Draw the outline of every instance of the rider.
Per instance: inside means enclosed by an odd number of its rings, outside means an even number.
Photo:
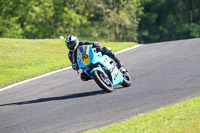
[[[72,63],[72,67],[74,70],[78,70],[79,68],[77,62],[77,48],[82,45],[94,45],[92,46],[98,50],[96,51],[101,51],[103,55],[104,54],[108,56],[113,59],[116,63],[118,68],[121,69],[122,69],[123,65],[120,61],[115,55],[114,53],[110,48],[106,47],[101,47],[101,44],[97,42],[93,42],[92,44],[92,42],[84,41],[78,41],[77,37],[73,35],[71,35],[66,38],[65,43],[67,47],[69,50],[68,56],[70,60]],[[82,70],[81,76],[80,74],[82,80],[85,81],[90,80],[88,79],[92,79],[83,71]]]

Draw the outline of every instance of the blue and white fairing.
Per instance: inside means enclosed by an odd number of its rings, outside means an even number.
[[[77,52],[77,58],[78,64],[80,69],[83,69],[86,74],[92,78],[91,74],[96,70],[100,71],[104,73],[105,73],[101,66],[103,66],[110,72],[110,76],[112,80],[113,86],[118,85],[123,83],[123,75],[116,66],[116,64],[106,55],[102,55],[102,53],[96,51],[96,48],[92,48],[92,45],[82,45],[78,47]],[[93,64],[91,65],[96,67],[94,67],[90,68],[91,64]]]

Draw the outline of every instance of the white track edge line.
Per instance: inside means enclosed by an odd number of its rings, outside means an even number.
[[[53,74],[66,70],[70,69],[72,67],[69,67],[65,68],[58,70],[47,73],[39,76],[24,80],[25,81],[21,81],[17,83],[15,83],[3,88],[0,88],[0,92],[11,88],[25,83],[30,81],[34,81],[33,80],[48,76],[52,74]]]
[[[21,81],[17,83],[15,83],[3,88],[0,88],[0,92],[14,87],[28,82],[33,80],[45,77],[50,75],[53,74],[64,71],[72,68],[70,67],[72,66],[58,70],[47,73],[39,76],[24,80],[25,81]],[[138,48],[139,47],[143,45],[141,44],[139,45],[134,46],[130,48],[127,48],[127,49],[114,53],[117,54],[122,53],[128,51],[132,49]]]
[[[115,54],[119,54],[133,49],[137,48],[143,45],[144,44],[139,44],[141,45],[138,45],[125,49],[115,53]]]

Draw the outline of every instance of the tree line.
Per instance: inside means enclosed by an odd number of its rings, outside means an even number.
[[[36,0],[0,0],[0,38],[57,38],[61,35],[65,36],[72,34],[74,34],[81,38],[91,40],[118,41],[134,41],[142,43],[146,43],[164,41],[182,39],[200,37],[200,0],[123,0]]]

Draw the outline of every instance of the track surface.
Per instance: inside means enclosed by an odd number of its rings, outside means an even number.
[[[76,72],[71,69],[61,72],[23,84],[4,91],[0,92],[0,133],[40,133],[49,132],[54,133],[67,132],[71,133],[84,131],[92,128],[96,128],[122,121],[140,113],[144,113],[159,108],[174,104],[193,97],[200,96],[200,39],[192,39],[186,40],[149,44],[120,54],[118,56],[122,61],[124,65],[128,68],[133,80],[133,85],[128,88],[123,88],[120,86],[115,87],[115,90],[111,93],[106,94],[96,85],[94,81],[82,82]]]

